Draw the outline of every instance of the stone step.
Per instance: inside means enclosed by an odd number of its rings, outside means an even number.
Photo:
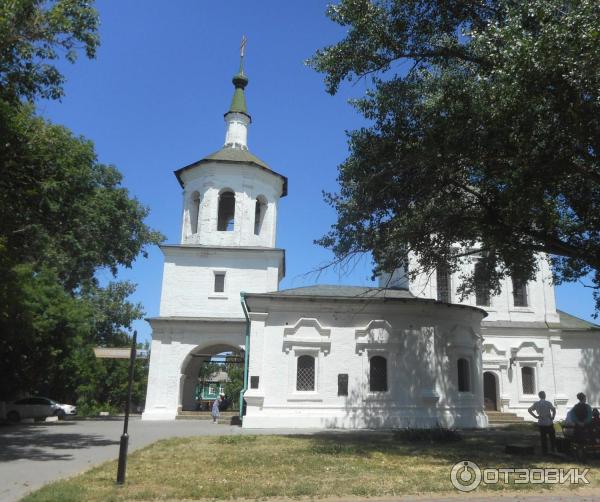
[[[180,411],[177,415],[184,416],[205,417],[208,419],[212,419],[211,413],[206,411]],[[239,415],[239,411],[224,411],[219,413],[221,417],[229,417]]]
[[[212,416],[210,412],[188,411],[180,411],[176,417],[177,420],[190,420],[211,421],[213,420]],[[240,425],[239,412],[233,411],[228,411],[226,412],[221,412],[217,423],[221,424],[232,425]]]
[[[525,421],[523,417],[518,416],[516,413],[508,412],[491,411],[487,411],[488,421],[491,424],[500,424],[517,423],[521,423]]]

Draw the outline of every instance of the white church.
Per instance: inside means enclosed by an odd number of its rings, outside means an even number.
[[[530,419],[526,409],[537,399],[537,391],[544,390],[557,407],[559,419],[576,403],[575,393],[584,391],[592,405],[600,404],[600,327],[557,310],[549,265],[542,256],[536,280],[523,285],[507,280],[500,295],[494,296],[481,287],[470,299],[461,302],[455,293],[459,274],[449,275],[443,271],[411,282],[400,272],[381,279],[380,288],[324,285],[278,290],[285,273],[285,250],[276,247],[277,210],[279,199],[287,195],[287,179],[248,151],[247,134],[251,120],[243,93],[248,81],[241,67],[233,79],[235,90],[229,111],[225,115],[226,129],[225,144],[220,150],[174,172],[183,190],[181,244],[163,245],[164,267],[159,317],[148,319],[153,331],[146,406],[142,417],[146,420],[173,420],[183,411],[196,409],[195,393],[200,365],[214,355],[229,352],[243,356],[245,381],[243,428],[367,428],[390,427],[487,427],[489,412],[509,412]]]

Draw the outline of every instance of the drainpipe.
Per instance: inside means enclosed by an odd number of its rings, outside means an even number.
[[[249,349],[250,325],[250,321],[247,308],[244,292],[240,292],[240,298],[243,311],[246,319],[245,342],[244,367],[244,372],[243,387],[240,393],[240,420],[243,424],[244,405],[243,397],[247,389],[248,385],[248,371]]]

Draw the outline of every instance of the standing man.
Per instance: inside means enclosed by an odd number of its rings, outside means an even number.
[[[584,445],[589,439],[590,426],[592,419],[592,410],[590,405],[586,403],[586,397],[584,393],[581,392],[577,394],[578,403],[571,410],[574,420],[574,438],[577,445],[577,453],[579,459],[583,459],[584,453]]]
[[[555,417],[556,411],[555,407],[550,402],[546,400],[546,395],[544,391],[540,391],[538,394],[540,400],[534,403],[528,410],[529,413],[536,419],[537,419],[540,433],[542,451],[543,455],[548,453],[547,444],[547,437],[550,437],[551,452],[556,453],[556,448],[555,433],[553,423]]]

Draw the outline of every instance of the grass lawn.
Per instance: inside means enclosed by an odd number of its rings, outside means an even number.
[[[450,484],[450,469],[456,462],[467,459],[476,462],[481,468],[496,467],[582,467],[554,457],[517,457],[504,454],[504,444],[538,444],[535,429],[523,428],[493,434],[486,431],[465,433],[462,440],[440,444],[427,441],[410,441],[396,437],[393,433],[325,433],[309,436],[237,436],[182,438],[161,441],[129,455],[126,485],[115,486],[116,461],[106,463],[76,477],[49,485],[23,499],[28,502],[51,501],[69,502],[83,501],[158,500],[257,498],[271,497],[386,496],[431,493],[458,493]],[[538,492],[552,489],[550,485],[482,485],[477,492],[491,494],[504,490]],[[590,467],[588,487],[600,487],[600,460],[592,460],[585,467]]]

